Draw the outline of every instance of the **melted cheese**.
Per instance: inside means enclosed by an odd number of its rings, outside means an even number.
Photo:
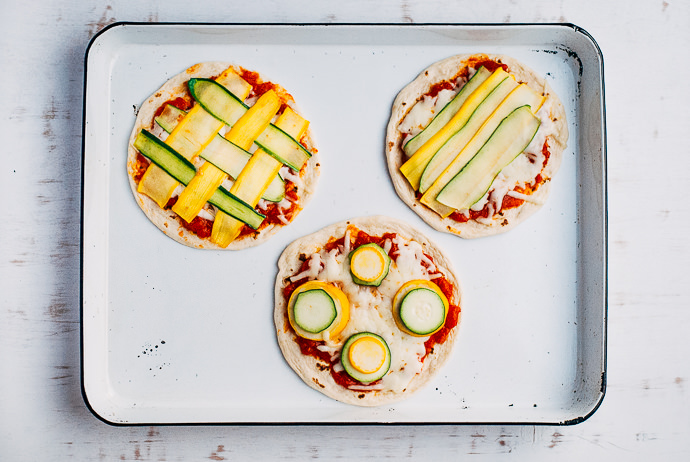
[[[288,166],[282,166],[279,172],[280,176],[284,179],[290,181],[296,185],[298,189],[302,189],[304,185],[299,173],[292,171]]]
[[[528,184],[532,184],[537,176],[542,170],[544,159],[542,148],[547,138],[555,133],[557,129],[556,124],[551,120],[552,104],[553,99],[547,99],[535,115],[540,119],[541,124],[534,138],[525,150],[498,175],[485,195],[470,208],[474,211],[480,211],[488,204],[489,213],[486,219],[478,218],[478,222],[490,225],[495,212],[499,210],[505,196],[507,195],[530,202],[539,203],[526,194],[518,193],[512,190],[517,186],[523,187]],[[436,114],[453,98],[477,70],[470,67],[467,79],[461,77],[456,80],[454,90],[442,90],[436,97],[424,96],[410,109],[397,128],[403,134],[402,145],[406,143],[408,139],[420,132],[428,125]],[[459,213],[469,219],[469,210],[458,210]]]
[[[376,333],[385,339],[391,351],[392,359],[390,370],[373,389],[382,389],[403,392],[413,378],[424,369],[422,359],[426,351],[424,343],[429,337],[414,337],[400,331],[395,322],[392,310],[392,302],[396,292],[406,282],[412,279],[429,279],[440,276],[428,274],[436,270],[432,263],[424,254],[422,246],[416,242],[406,240],[399,236],[384,243],[384,249],[389,253],[393,243],[397,245],[397,250],[394,256],[397,261],[392,261],[389,273],[378,288],[358,285],[353,282],[349,270],[349,262],[347,256],[351,247],[349,230],[343,246],[328,252],[322,250],[309,256],[309,264],[306,270],[290,278],[293,282],[303,278],[333,283],[343,290],[350,302],[350,321],[338,338],[330,340],[318,349],[326,351],[334,358],[338,355],[345,341],[353,334],[366,331]],[[371,390],[372,386],[356,385],[358,390]],[[432,264],[429,271],[421,263]],[[341,370],[339,361],[333,367],[337,370]]]
[[[398,130],[403,133],[413,136],[422,131],[431,121],[455,96],[459,90],[459,86],[456,90],[447,89],[441,90],[435,97],[425,96],[416,102],[399,125]]]

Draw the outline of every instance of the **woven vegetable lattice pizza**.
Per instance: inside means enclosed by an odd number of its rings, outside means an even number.
[[[195,65],[169,80],[140,107],[129,145],[128,170],[130,185],[139,205],[153,223],[170,237],[186,245],[199,248],[236,249],[257,245],[291,222],[312,196],[318,176],[319,164],[307,121],[299,113],[291,95],[280,86],[264,79],[258,74],[227,63],[208,62]]]

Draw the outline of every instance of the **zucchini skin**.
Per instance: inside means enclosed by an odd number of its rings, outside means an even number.
[[[391,361],[391,354],[390,349],[386,341],[380,336],[371,332],[361,332],[355,334],[348,338],[343,347],[341,354],[341,363],[346,373],[352,378],[364,384],[368,384],[378,380],[384,377],[390,369]],[[386,358],[382,367],[374,373],[366,374],[358,372],[350,363],[348,358],[350,346],[359,338],[364,336],[369,336],[377,338],[385,346],[386,352]]]
[[[312,155],[302,144],[280,128],[273,124],[270,125],[253,141],[260,147],[281,163],[298,172]],[[230,99],[226,101],[234,107],[234,112],[239,112],[241,106],[244,112],[250,108],[241,101],[231,92],[214,80],[201,78],[193,78],[188,81],[188,87],[193,98],[208,112],[222,122],[232,127],[237,120],[229,118],[224,114],[220,114],[198,90],[205,86],[211,86],[218,95],[225,95]]]
[[[324,289],[311,289],[298,294],[293,309],[293,314],[295,322],[299,327],[312,334],[318,334],[329,328],[337,318],[337,311],[334,300],[331,297]],[[330,302],[326,309],[328,312],[328,321],[315,326],[309,324],[313,323],[313,318],[309,317],[307,313],[304,313],[302,307],[308,297],[313,299],[315,295],[317,295],[324,300],[328,300]]]
[[[385,263],[385,267],[384,271],[380,277],[373,281],[365,281],[359,278],[353,273],[351,268],[350,272],[353,282],[359,285],[376,287],[380,286],[383,281],[387,276],[390,270],[391,259],[382,248],[378,245],[374,243],[371,243],[362,245],[351,251],[347,258],[351,260],[351,258],[357,250],[363,247],[370,247],[374,248],[384,257]]]
[[[187,185],[196,174],[193,164],[147,130],[143,129],[135,139],[134,146],[139,152],[164,170],[182,184]],[[245,223],[253,229],[257,229],[266,217],[222,187],[219,187],[208,201],[224,212]]]
[[[439,330],[445,323],[447,311],[441,298],[436,291],[429,288],[419,287],[409,291],[402,300],[399,309],[399,316],[401,321],[409,331],[419,336],[428,336]],[[414,310],[410,305],[411,297],[421,294],[430,298],[439,304],[436,308],[440,307],[441,311],[441,315],[433,326],[425,329],[421,328],[417,322],[418,320],[415,315]]]
[[[276,203],[284,199],[285,195],[285,182],[278,173],[272,182],[262,196],[262,199]],[[231,178],[236,179],[239,173],[234,170],[227,164],[223,162],[219,162],[211,155],[208,152],[208,148],[199,153],[200,157],[214,165],[228,174]],[[161,115],[155,118],[156,123],[168,134],[172,132],[175,126],[172,122]],[[232,143],[222,136],[217,134],[217,138],[232,145],[232,148],[246,155],[246,163],[251,158],[252,154]],[[171,105],[167,105],[166,111],[170,111],[174,115],[178,116],[186,114],[186,112]]]

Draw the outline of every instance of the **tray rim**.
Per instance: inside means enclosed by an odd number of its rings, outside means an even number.
[[[519,23],[465,23],[443,22],[406,23],[400,22],[325,22],[301,23],[221,22],[168,22],[116,21],[99,30],[90,40],[84,52],[83,96],[82,101],[81,180],[79,275],[80,363],[80,390],[85,406],[97,419],[112,427],[161,426],[297,426],[301,427],[318,426],[398,426],[499,425],[572,426],[588,420],[600,407],[606,395],[608,364],[608,304],[609,300],[608,277],[609,272],[608,263],[609,246],[608,237],[608,186],[607,163],[607,137],[605,91],[605,74],[604,57],[600,47],[592,35],[583,28],[571,22]],[[125,26],[168,27],[172,26],[193,27],[213,26],[224,27],[249,27],[253,26],[270,28],[279,27],[400,27],[404,28],[465,27],[513,28],[520,27],[547,27],[571,29],[575,34],[580,34],[593,45],[598,59],[601,76],[601,119],[602,131],[601,160],[603,213],[602,246],[603,293],[602,328],[602,362],[601,385],[596,400],[586,414],[562,421],[457,421],[453,422],[379,421],[358,422],[354,421],[289,422],[285,421],[271,422],[219,422],[215,421],[201,422],[159,422],[155,421],[137,422],[121,422],[110,420],[99,413],[91,403],[86,389],[84,346],[84,236],[85,194],[86,124],[88,71],[88,61],[91,50],[101,36],[113,29]]]

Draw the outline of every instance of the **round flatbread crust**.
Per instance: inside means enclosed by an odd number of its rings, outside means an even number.
[[[312,356],[303,355],[294,339],[296,335],[289,324],[286,313],[287,303],[283,296],[282,289],[289,284],[288,278],[298,272],[302,264],[301,255],[308,255],[319,251],[333,237],[339,238],[345,234],[348,226],[353,226],[371,235],[380,236],[386,233],[395,233],[407,240],[412,240],[422,245],[426,254],[433,258],[434,263],[448,281],[452,283],[454,288],[451,303],[461,307],[461,289],[450,260],[437,245],[433,243],[418,230],[401,221],[381,216],[372,216],[353,219],[334,224],[312,234],[296,240],[285,249],[278,261],[278,272],[275,288],[275,305],[274,318],[279,346],[287,362],[306,384],[312,388],[336,400],[349,404],[364,406],[378,406],[391,403],[405,399],[429,383],[450,357],[459,330],[460,322],[451,330],[445,342],[434,346],[433,351],[426,356],[422,372],[414,377],[402,394],[391,391],[371,391],[365,392],[344,388],[335,382],[328,368],[323,367],[323,362]]]
[[[386,154],[389,173],[397,193],[402,200],[426,222],[435,229],[465,238],[474,238],[498,234],[508,231],[526,219],[540,208],[548,197],[551,179],[559,168],[568,138],[568,131],[565,110],[560,100],[546,81],[535,72],[518,61],[506,55],[477,54],[464,54],[450,57],[433,64],[420,73],[418,77],[400,91],[393,104],[386,135]],[[525,201],[521,206],[505,210],[489,224],[472,220],[461,223],[449,217],[444,218],[417,200],[415,191],[400,171],[400,167],[407,159],[401,145],[403,134],[396,129],[414,104],[437,83],[453,79],[473,59],[478,57],[506,64],[510,73],[514,75],[518,82],[527,84],[536,91],[542,90],[547,99],[544,104],[550,104],[551,132],[548,136],[550,156],[542,175],[546,180],[532,195],[533,201]]]
[[[258,232],[238,237],[227,248],[223,248],[206,239],[200,238],[182,225],[182,219],[170,210],[165,210],[147,196],[137,191],[137,184],[134,179],[137,151],[133,146],[137,134],[143,129],[151,130],[154,125],[154,118],[159,107],[168,101],[188,94],[187,81],[191,78],[211,78],[219,75],[231,66],[239,73],[241,67],[227,62],[204,62],[195,65],[171,78],[143,103],[139,107],[135,123],[129,140],[127,166],[130,187],[137,203],[149,219],[157,228],[176,241],[188,246],[196,248],[226,250],[239,250],[261,244],[280,230],[284,224],[269,224]],[[301,143],[313,154],[301,172],[302,185],[299,195],[299,208],[293,218],[303,209],[312,197],[316,188],[320,168],[319,157],[309,128]],[[291,95],[283,88],[273,82],[276,86],[275,90],[281,100],[298,113],[300,112]],[[260,75],[262,82],[271,81]]]

